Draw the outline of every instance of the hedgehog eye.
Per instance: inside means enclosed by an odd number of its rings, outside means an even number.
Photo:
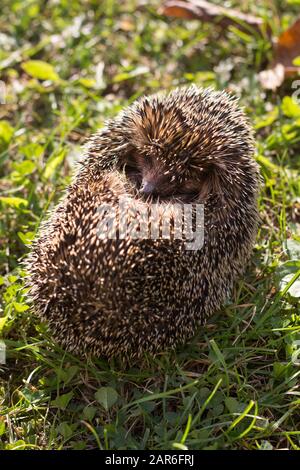
[[[133,162],[126,162],[123,166],[124,172],[133,170],[137,171],[137,167],[135,163]]]
[[[142,176],[141,172],[138,167],[131,162],[132,163],[125,163],[123,167],[123,171],[127,179],[133,184],[137,186],[140,186],[142,180]]]

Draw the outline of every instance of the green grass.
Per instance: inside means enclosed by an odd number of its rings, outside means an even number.
[[[258,74],[272,56],[269,40],[256,34],[240,34],[234,27],[222,33],[214,26],[193,21],[166,19],[158,14],[158,2],[116,1],[80,0],[55,2],[38,0],[2,0],[0,20],[0,80],[5,84],[6,104],[0,104],[0,334],[7,347],[7,364],[1,366],[0,403],[0,448],[5,449],[185,449],[300,449],[300,354],[300,313],[299,309],[300,225],[300,107],[291,101],[292,88],[289,80],[277,93],[265,92],[259,84]],[[53,342],[47,329],[31,312],[26,302],[23,273],[20,263],[28,251],[28,246],[47,210],[53,206],[70,180],[82,144],[89,135],[123,107],[142,94],[191,82],[204,86],[232,89],[239,97],[256,128],[257,156],[263,178],[260,200],[261,223],[252,261],[245,276],[236,286],[231,299],[189,343],[175,352],[167,353],[124,369],[121,364],[92,358],[84,359],[70,355]],[[264,18],[272,18],[273,35],[278,35],[296,16],[296,2],[230,2],[235,6]],[[42,60],[53,67],[46,67],[31,60]]]

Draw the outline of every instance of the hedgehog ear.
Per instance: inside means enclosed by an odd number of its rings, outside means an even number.
[[[136,164],[136,151],[135,149],[130,147],[131,148],[128,148],[126,152],[122,153],[122,154],[120,157],[120,162],[130,166],[135,166]]]

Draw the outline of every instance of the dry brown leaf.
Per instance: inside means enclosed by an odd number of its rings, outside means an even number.
[[[204,0],[189,0],[185,1],[179,0],[166,0],[161,11],[163,15],[174,17],[189,19],[198,19],[205,22],[213,22],[223,27],[226,27],[230,25],[234,25],[240,29],[246,30],[249,33],[249,27],[259,31],[265,25],[262,19],[252,15],[242,13],[239,11],[219,6]]]
[[[169,0],[171,1],[168,1],[163,5],[161,13],[167,16],[179,18],[189,19],[193,19],[198,18],[199,20],[199,10],[193,5],[189,2],[190,3],[183,1],[176,1]]]
[[[275,60],[277,63],[281,63],[288,68],[292,67],[296,69],[300,68],[293,66],[293,60],[298,56],[300,56],[300,17],[296,21],[289,29],[282,33],[278,39],[276,49]]]
[[[269,69],[260,72],[259,77],[261,83],[264,88],[274,90],[281,85],[286,77],[292,76],[300,72],[300,67],[293,65],[293,60],[300,55],[300,18],[298,18],[294,24],[280,35],[274,48],[274,58]]]

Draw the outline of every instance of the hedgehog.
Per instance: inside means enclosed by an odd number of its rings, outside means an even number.
[[[257,199],[260,177],[254,157],[254,139],[251,125],[236,99],[225,92],[191,86],[140,98],[111,120],[88,141],[83,159],[62,199],[42,225],[26,262],[28,272],[29,294],[35,311],[41,319],[47,322],[54,337],[65,349],[76,354],[108,357],[138,358],[147,353],[153,355],[185,343],[227,299],[235,282],[244,271],[251,254],[258,227]],[[184,229],[183,207],[191,208],[193,231],[202,229],[201,246],[187,247],[189,235],[178,236],[175,226]],[[126,221],[137,225],[134,233],[119,226],[125,211]],[[162,236],[162,220],[168,220],[169,236]],[[197,206],[202,207],[201,222],[195,222]],[[154,228],[155,236],[149,236],[149,227]]]

